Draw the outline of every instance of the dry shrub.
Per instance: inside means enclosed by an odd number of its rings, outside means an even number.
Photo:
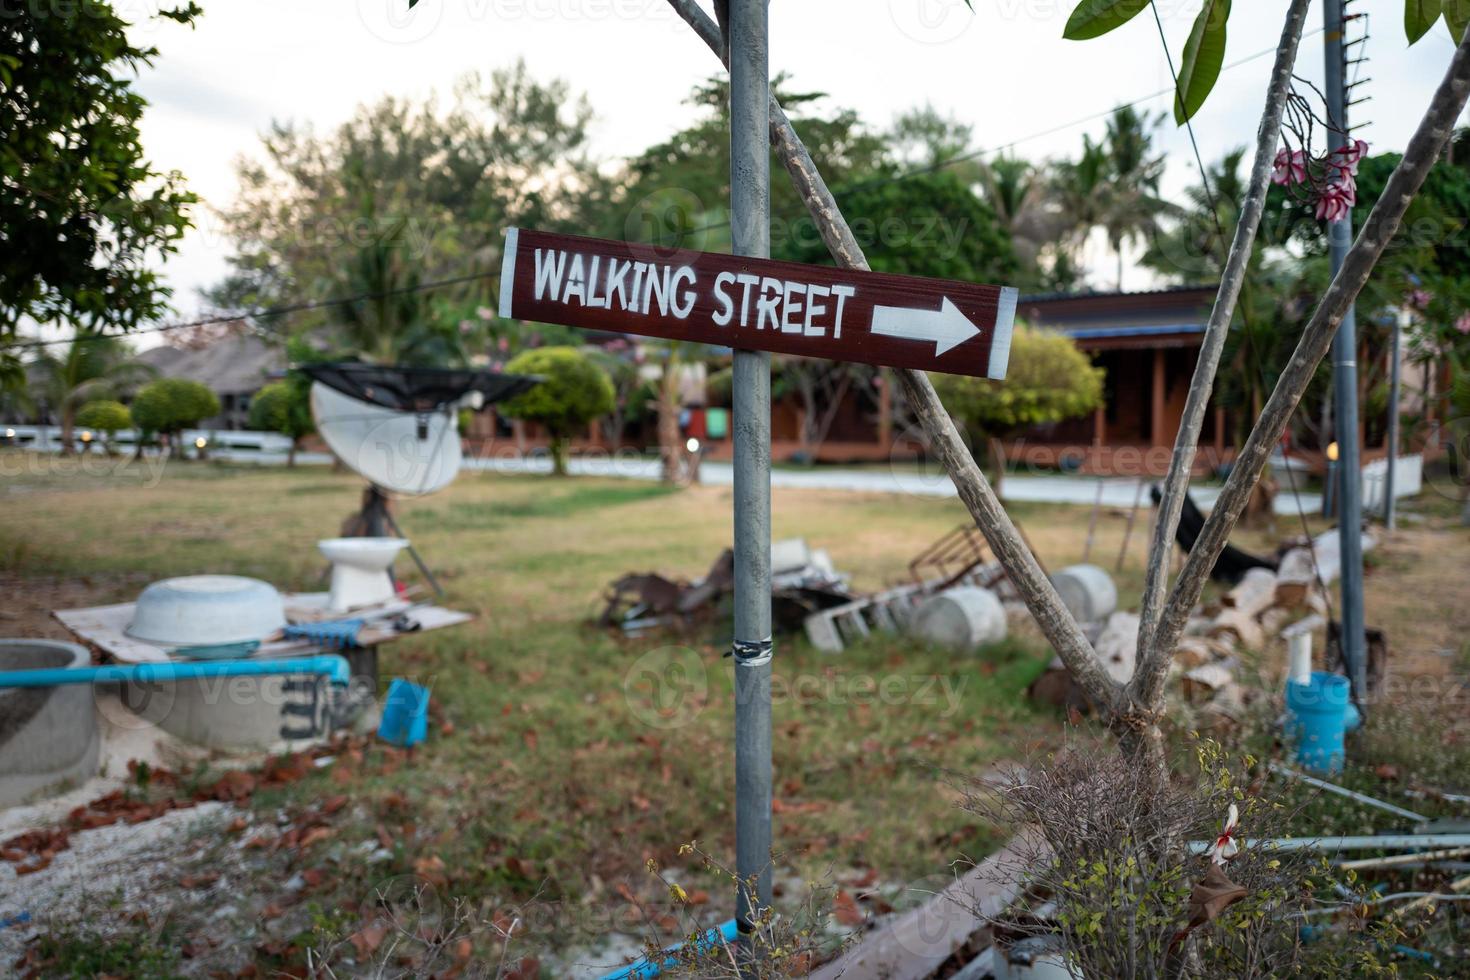
[[[497,909],[488,916],[466,900],[442,901],[431,883],[405,874],[375,886],[356,916],[334,928],[321,928],[307,958],[309,975],[315,980],[371,977],[375,980],[415,980],[446,977],[475,978],[479,980],[533,980],[543,974],[540,958],[549,952],[558,937],[564,941],[586,923],[564,905],[542,902],[540,893],[518,907]],[[661,964],[659,975],[687,980],[760,980],[806,976],[814,965],[842,951],[842,944],[825,929],[834,888],[813,883],[801,904],[788,910],[760,908],[756,928],[741,945],[726,943],[712,925],[704,898],[696,901],[649,860],[647,867],[667,892],[668,901],[644,902],[626,890],[619,908],[644,935],[643,956],[647,962]],[[734,889],[748,885],[692,842],[680,847],[680,854],[692,856]],[[671,951],[671,936],[680,936],[683,944]]]
[[[994,879],[1023,882],[1023,897],[995,924],[1011,934],[1058,934],[1074,972],[1088,978],[1207,976],[1245,978],[1291,975],[1342,975],[1348,964],[1357,976],[1377,968],[1374,942],[1355,923],[1307,946],[1298,937],[1305,910],[1317,904],[1314,894],[1331,886],[1330,868],[1319,853],[1243,847],[1222,870],[1246,895],[1222,910],[1201,908],[1204,893],[1193,894],[1211,866],[1208,857],[1189,853],[1189,841],[1212,841],[1219,835],[1231,804],[1239,811],[1238,839],[1287,837],[1294,813],[1247,789],[1253,758],[1232,762],[1218,744],[1207,740],[1195,743],[1196,769],[1163,785],[1103,741],[1078,741],[1025,767],[1010,767],[984,782],[962,780],[963,807],[986,820],[1023,831],[1016,861],[993,872]]]

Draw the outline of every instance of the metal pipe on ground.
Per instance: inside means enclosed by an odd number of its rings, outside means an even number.
[[[1429,818],[1415,812],[1312,776],[1308,775],[1276,762],[1272,762],[1269,766],[1270,770],[1285,776],[1296,779],[1306,784],[1360,803],[1422,824],[1427,822]]]
[[[1418,852],[1387,857],[1369,858],[1338,862],[1334,866],[1343,870],[1359,870],[1419,866],[1430,862],[1470,855],[1470,847],[1462,847],[1426,852]]]
[[[1360,850],[1403,850],[1470,847],[1470,834],[1402,834],[1398,835],[1361,835],[1266,839],[1248,839],[1241,842],[1243,848],[1267,848],[1284,851],[1309,849],[1330,852]],[[1193,841],[1188,844],[1189,853],[1197,855],[1205,853],[1213,845],[1212,841]]]

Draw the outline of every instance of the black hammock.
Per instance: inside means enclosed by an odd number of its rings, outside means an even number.
[[[1263,568],[1275,571],[1278,566],[1277,560],[1264,558],[1235,547],[1227,543],[1210,572],[1210,577],[1219,582],[1234,585],[1252,568]],[[1191,551],[1204,525],[1205,517],[1186,492],[1176,533],[1176,541],[1187,554]],[[1158,508],[1161,498],[1161,489],[1156,485],[1151,488],[1151,496],[1154,506]]]

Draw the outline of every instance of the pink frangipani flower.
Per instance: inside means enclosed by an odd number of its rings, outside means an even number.
[[[1339,221],[1347,216],[1355,199],[1355,188],[1330,182],[1323,190],[1317,201],[1316,212],[1317,219],[1332,222]]]
[[[1282,148],[1275,158],[1272,177],[1273,183],[1284,186],[1292,184],[1305,182],[1307,176],[1306,155],[1304,150],[1291,151],[1287,148]]]
[[[1333,151],[1328,160],[1328,165],[1351,174],[1356,174],[1359,163],[1366,155],[1368,148],[1368,143],[1360,138]]]
[[[1457,331],[1463,334],[1470,334],[1470,312],[1465,312],[1455,322],[1455,327]]]

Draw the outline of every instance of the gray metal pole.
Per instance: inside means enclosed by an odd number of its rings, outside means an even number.
[[[1390,531],[1396,528],[1396,509],[1394,492],[1396,464],[1399,448],[1400,425],[1399,410],[1401,367],[1401,340],[1403,324],[1401,320],[1396,320],[1393,326],[1391,349],[1386,468],[1385,472],[1383,514],[1386,527]]]
[[[771,901],[772,800],[770,506],[770,354],[736,350],[733,367],[734,511],[734,656],[736,803],[736,870],[739,878],[736,917],[743,934],[751,931]],[[769,128],[768,0],[729,0],[729,26],[731,102],[731,198],[732,242],[735,255],[769,257]]]
[[[1333,342],[1332,355],[1334,371],[1334,424],[1339,450],[1337,511],[1339,515],[1341,567],[1341,635],[1342,653],[1355,696],[1360,702],[1366,698],[1366,653],[1361,540],[1361,470],[1359,453],[1355,310],[1349,306]],[[1341,131],[1328,133],[1329,150],[1348,141],[1342,0],[1324,0],[1325,52],[1325,87],[1329,123]],[[1336,275],[1352,242],[1352,212],[1328,226],[1332,274]]]

